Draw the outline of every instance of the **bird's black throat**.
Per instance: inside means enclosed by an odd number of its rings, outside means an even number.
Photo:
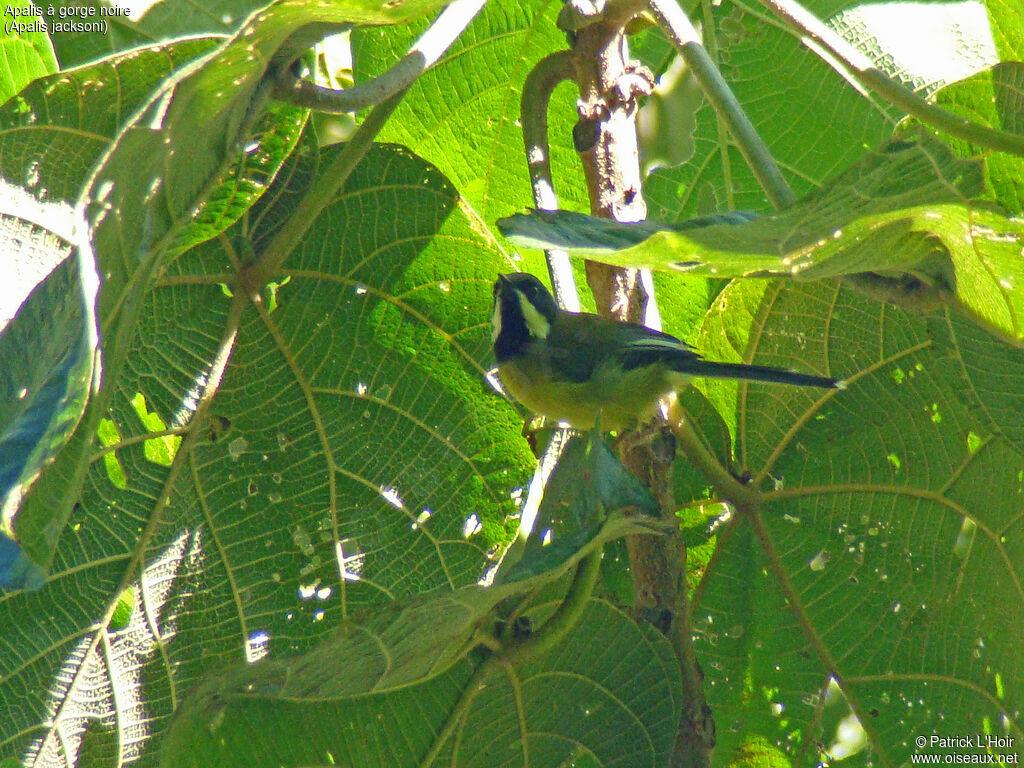
[[[516,296],[511,291],[503,294],[499,293],[496,299],[500,313],[500,331],[494,342],[494,353],[496,361],[500,363],[522,353],[530,338],[529,329]]]

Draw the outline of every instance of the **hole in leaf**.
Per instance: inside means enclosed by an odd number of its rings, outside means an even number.
[[[109,451],[103,455],[104,464],[108,477],[114,486],[121,490],[127,489],[126,474],[117,456],[115,451]],[[97,430],[97,436],[102,446],[106,448],[116,445],[122,440],[116,425],[112,420],[104,418],[100,420]]]

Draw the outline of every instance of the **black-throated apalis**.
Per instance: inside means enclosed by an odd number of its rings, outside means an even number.
[[[499,376],[506,391],[533,413],[569,423],[577,429],[592,429],[599,415],[602,429],[619,430],[643,423],[654,415],[661,398],[684,387],[694,377],[717,377],[826,388],[841,388],[843,383],[833,378],[756,365],[714,362],[703,359],[681,340],[638,324],[618,321],[587,313],[575,313],[560,309],[544,285],[530,273],[500,274],[493,288],[492,335]]]

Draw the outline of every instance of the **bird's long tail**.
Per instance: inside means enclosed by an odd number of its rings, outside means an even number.
[[[845,381],[766,366],[713,362],[701,360],[689,371],[680,371],[690,375],[706,377],[729,378],[826,388],[845,389]]]

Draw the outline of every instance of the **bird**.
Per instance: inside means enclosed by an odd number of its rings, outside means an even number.
[[[548,289],[532,274],[520,272],[500,275],[494,284],[491,321],[493,350],[502,387],[531,412],[566,423],[579,430],[589,430],[599,423],[602,430],[619,431],[643,424],[655,416],[661,398],[686,386],[692,377],[729,378],[833,389],[846,386],[842,380],[765,366],[707,361],[678,338],[638,324],[615,320],[588,313],[576,313],[559,308]]]

